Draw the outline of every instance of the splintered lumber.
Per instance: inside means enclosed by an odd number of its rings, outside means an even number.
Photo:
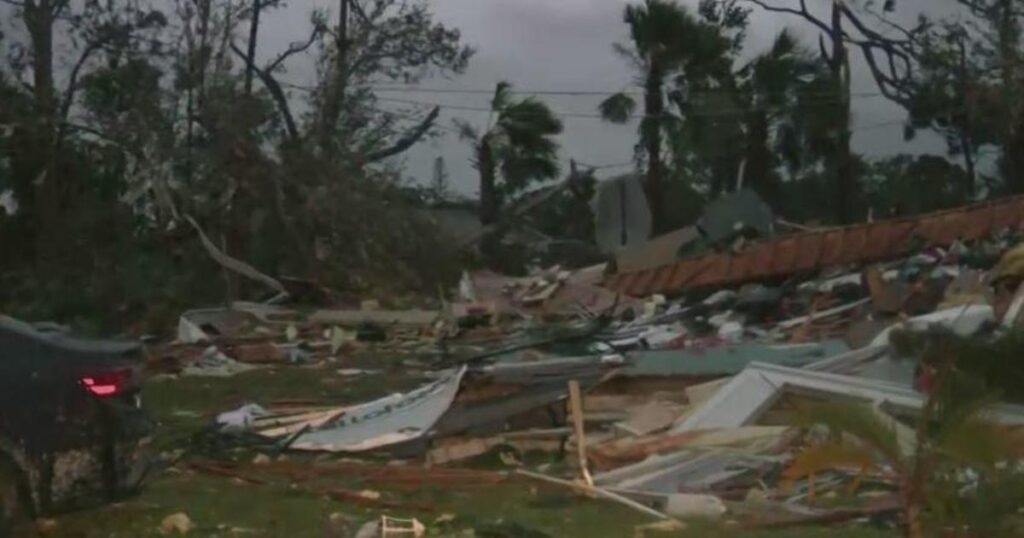
[[[582,483],[577,483],[521,469],[514,471],[520,475],[550,483],[564,486],[583,493],[592,495],[610,500],[626,506],[656,518],[666,520],[677,521],[674,518],[647,506],[607,490],[594,486]]]
[[[572,417],[574,433],[576,440],[578,463],[582,478],[589,486],[593,487],[594,483],[587,467],[586,445],[584,424],[583,407],[579,384],[577,380],[571,380],[568,382],[570,401],[570,409]]]
[[[340,417],[346,412],[347,408],[335,408],[322,411],[287,417],[276,417],[272,420],[267,420],[253,424],[258,428],[262,428],[256,433],[266,437],[278,437],[291,434],[307,428],[317,428]]]

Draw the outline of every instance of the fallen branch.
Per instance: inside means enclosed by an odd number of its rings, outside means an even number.
[[[185,218],[197,232],[204,247],[212,258],[219,264],[229,270],[261,283],[280,293],[287,293],[285,287],[277,280],[259,271],[250,265],[234,258],[221,251],[208,237],[194,219],[186,214]]]
[[[440,110],[440,106],[435,106],[430,112],[418,125],[403,136],[391,146],[369,154],[365,159],[365,163],[371,163],[385,159],[399,154],[407,150],[425,136],[433,126],[439,114]]]
[[[520,469],[515,472],[523,476],[550,483],[565,486],[586,494],[592,494],[618,503],[659,519],[674,521],[679,522],[675,518],[620,495],[603,489],[596,486],[585,485],[525,470]]]

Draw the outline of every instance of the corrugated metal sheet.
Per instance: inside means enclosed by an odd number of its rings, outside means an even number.
[[[750,281],[770,279],[840,265],[865,263],[895,258],[908,253],[915,237],[919,237],[925,246],[948,246],[958,239],[965,240],[981,238],[1006,228],[1020,228],[1024,223],[1024,196],[1016,196],[913,217],[887,220],[819,231],[799,233],[754,245],[739,254],[723,253],[706,255],[651,269],[621,273],[607,278],[604,286],[627,295],[641,297],[657,293],[672,294],[694,289],[738,284]]]

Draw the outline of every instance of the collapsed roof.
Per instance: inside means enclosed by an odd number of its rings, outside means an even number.
[[[955,242],[976,240],[1006,229],[1016,229],[1024,225],[1024,196],[1015,196],[912,217],[883,220],[869,223],[798,233],[754,245],[740,253],[713,253],[650,269],[622,273],[608,277],[603,285],[618,292],[637,297],[659,294],[673,295],[688,291],[776,278],[838,266],[886,260],[905,255],[916,249],[932,246],[949,246]]]

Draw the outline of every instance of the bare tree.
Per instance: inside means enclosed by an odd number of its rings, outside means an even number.
[[[859,190],[854,175],[851,150],[850,109],[850,47],[860,48],[881,93],[898,103],[907,104],[914,59],[914,35],[923,28],[908,30],[892,25],[900,35],[892,39],[873,29],[862,20],[862,16],[851,8],[845,0],[832,0],[828,17],[824,18],[810,11],[805,0],[789,0],[782,5],[770,3],[765,0],[747,0],[767,11],[794,15],[802,18],[822,32],[819,38],[819,50],[831,73],[832,91],[839,107],[836,147],[831,166],[835,180],[836,210],[841,224],[853,221],[853,205]]]
[[[253,78],[256,73],[255,63],[259,32],[260,18],[263,11],[268,8],[280,6],[280,0],[252,0],[251,7],[249,11],[250,22],[249,33],[245,58],[246,71],[244,84],[244,88],[246,95],[252,95],[252,88]]]

